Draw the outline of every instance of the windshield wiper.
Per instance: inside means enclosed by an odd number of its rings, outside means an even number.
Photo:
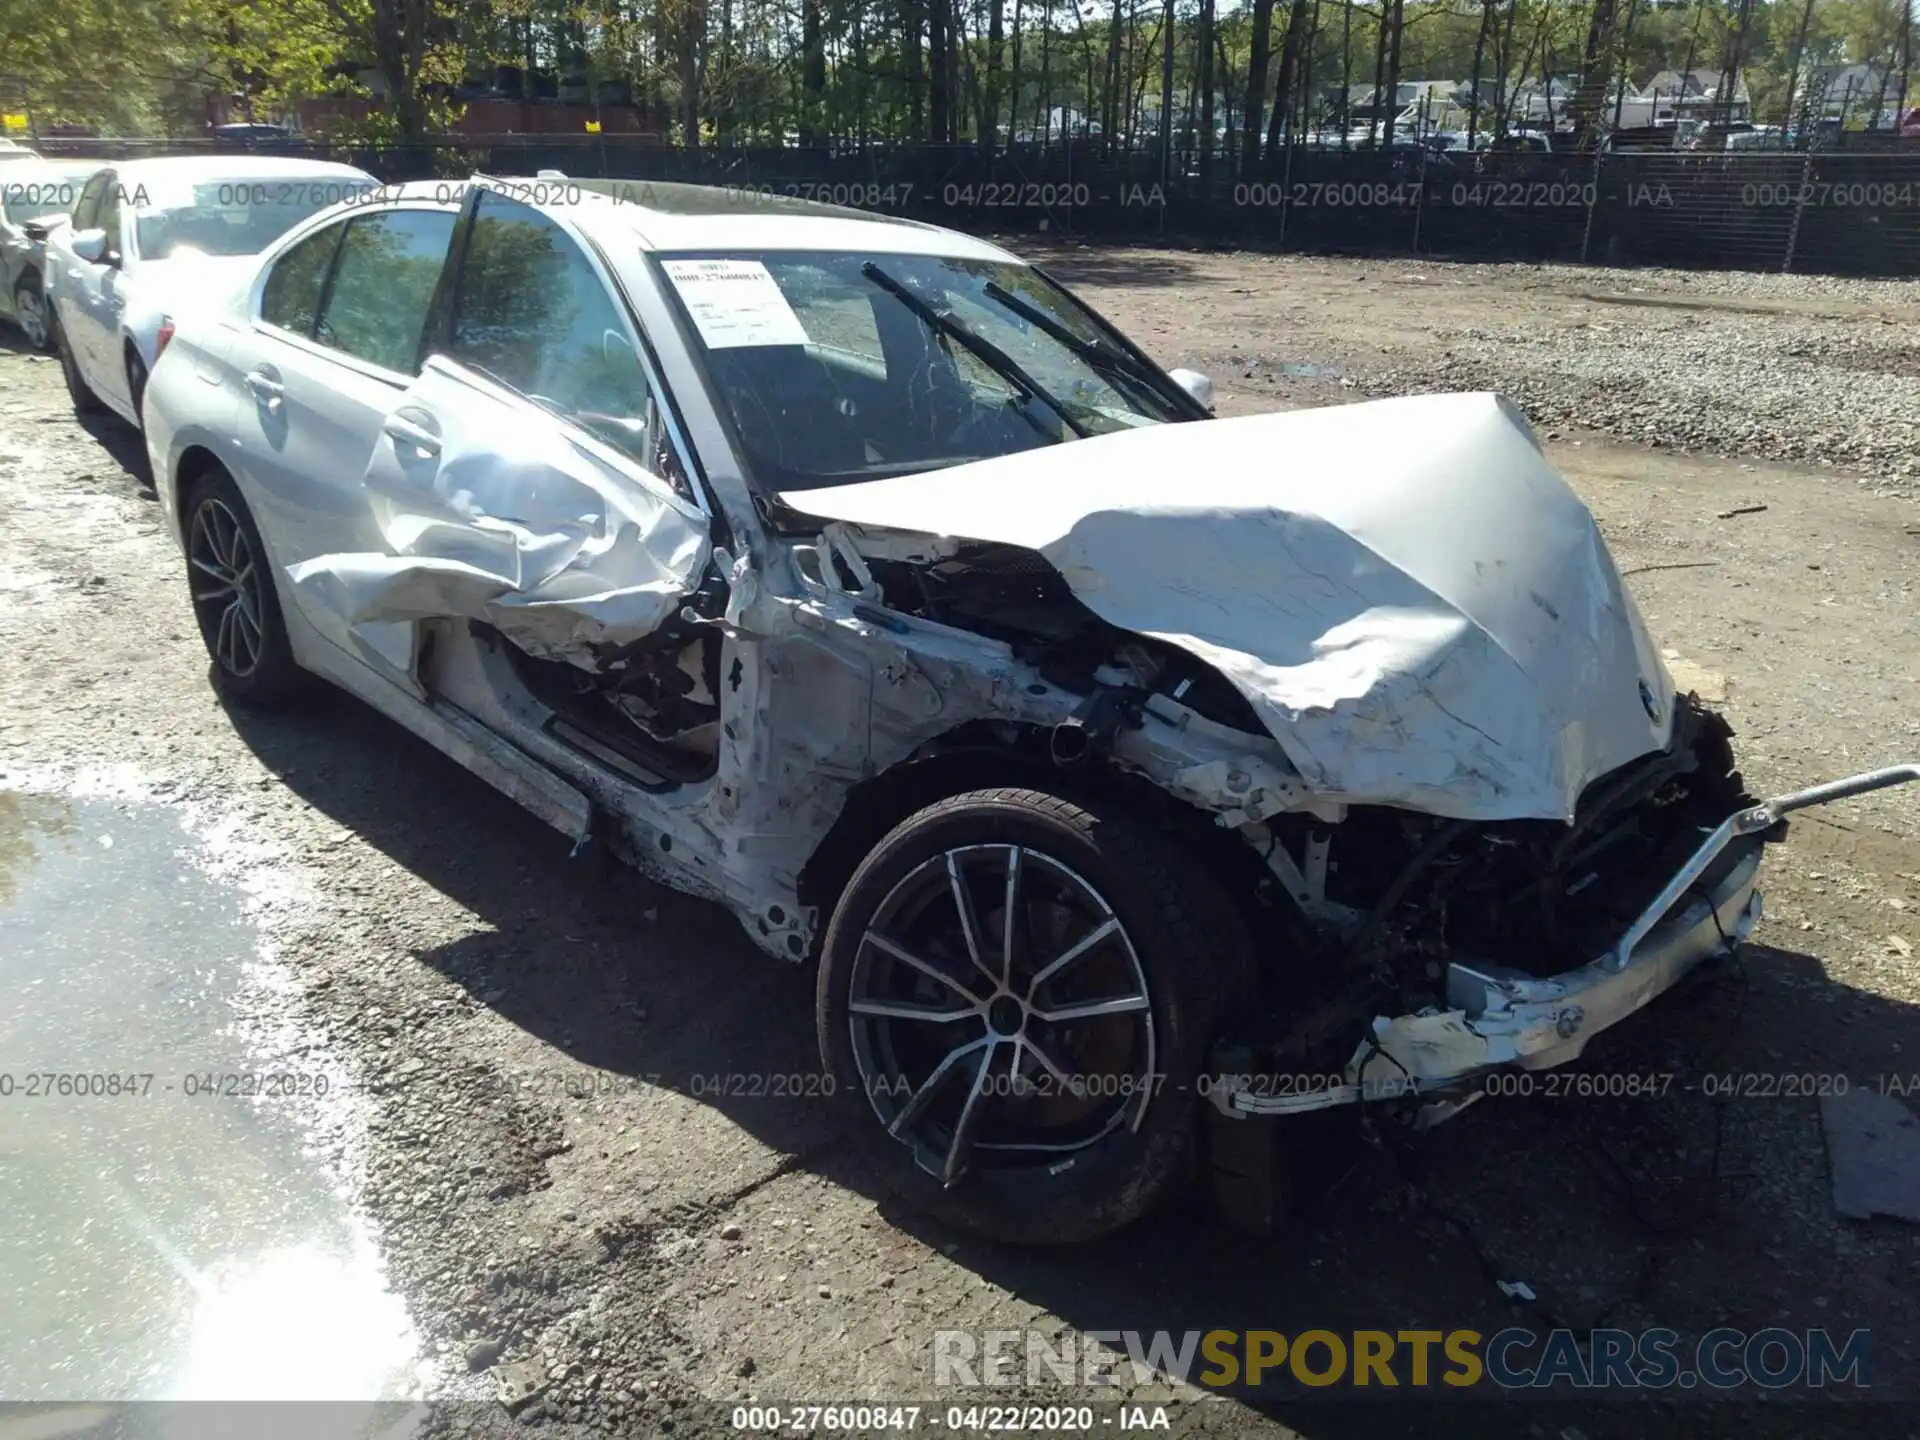
[[[1090,432],[1072,417],[1062,402],[1034,380],[1017,361],[948,312],[938,311],[875,263],[867,261],[860,269],[864,276],[907,306],[923,323],[955,340],[1003,379],[1054,411],[1064,425],[1079,438],[1086,438]]]
[[[1057,319],[993,281],[987,281],[983,291],[991,298],[1023,319],[1034,325],[1098,370],[1119,373],[1165,400],[1162,388],[1154,377],[1144,371],[1125,353],[1085,339],[1073,332]]]

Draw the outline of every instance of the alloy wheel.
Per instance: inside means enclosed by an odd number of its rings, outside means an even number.
[[[947,849],[920,863],[891,889],[863,934],[851,973],[849,1007],[853,1057],[868,1099],[890,1136],[911,1148],[920,1166],[950,1187],[972,1168],[1058,1164],[1122,1127],[1137,1129],[1154,1094],[1155,1017],[1143,967],[1123,924],[1097,889],[1071,868],[1029,845],[977,844]]]
[[[259,663],[262,641],[260,582],[251,545],[234,512],[218,498],[206,498],[195,511],[190,529],[188,553],[196,614],[214,659],[221,667],[239,678],[251,675]]]

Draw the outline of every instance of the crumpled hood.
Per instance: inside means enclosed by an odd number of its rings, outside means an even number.
[[[1151,426],[924,474],[782,495],[795,511],[853,525],[1018,545],[1043,553],[1088,607],[1111,624],[1172,643],[1211,663],[1242,692],[1309,785],[1332,798],[1470,819],[1572,818],[1580,792],[1594,779],[1668,742],[1673,686],[1587,509],[1545,460],[1517,409],[1492,393],[1424,396],[1228,420]]]

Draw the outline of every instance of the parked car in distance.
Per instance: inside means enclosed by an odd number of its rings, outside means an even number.
[[[167,335],[165,321],[174,311],[209,299],[254,270],[258,253],[299,221],[332,205],[366,195],[378,186],[374,177],[350,165],[300,159],[196,155],[108,164],[89,179],[74,205],[71,221],[48,237],[44,262],[50,313],[65,378],[77,412],[106,408],[138,428],[144,382]]]
[[[0,137],[0,164],[13,164],[25,161],[39,161],[42,157],[35,151],[11,139]]]
[[[0,175],[0,316],[11,319],[32,347],[41,351],[50,347],[51,337],[43,279],[44,242],[48,233],[67,219],[87,179],[102,166],[103,161],[61,160],[7,167]]]
[[[234,141],[258,141],[290,139],[291,131],[286,125],[266,122],[231,122],[210,127],[210,133],[215,139]]]
[[[825,1069],[778,1083],[842,1107],[888,1184],[947,1221],[1008,1241],[1066,1243],[1108,1234],[1168,1198],[1199,1166],[1201,1132],[1279,1137],[1297,1113],[1369,1102],[1429,1123],[1464,1109],[1498,1072],[1553,1067],[1744,938],[1759,916],[1759,855],[1785,810],[1913,778],[1916,766],[1754,806],[1733,763],[1727,723],[1676,689],[1596,526],[1515,408],[1493,394],[1439,395],[1213,420],[1204,376],[1162,368],[1049,276],[984,240],[862,212],[678,185],[476,180],[410,185],[310,218],[268,248],[245,283],[182,318],[148,385],[145,445],[218,690],[237,704],[283,703],[317,674],[356,694],[574,839],[734,912],[752,944],[787,963],[817,962],[813,1018]],[[1215,1172],[1223,1189],[1273,1174],[1250,1159]]]

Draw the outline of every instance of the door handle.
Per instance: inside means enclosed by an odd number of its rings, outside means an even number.
[[[383,424],[384,433],[397,442],[412,445],[424,458],[439,455],[441,447],[440,437],[429,429],[399,414],[387,416]]]
[[[256,400],[264,404],[270,409],[278,407],[284,396],[284,384],[257,370],[248,372],[244,377],[244,383]]]

